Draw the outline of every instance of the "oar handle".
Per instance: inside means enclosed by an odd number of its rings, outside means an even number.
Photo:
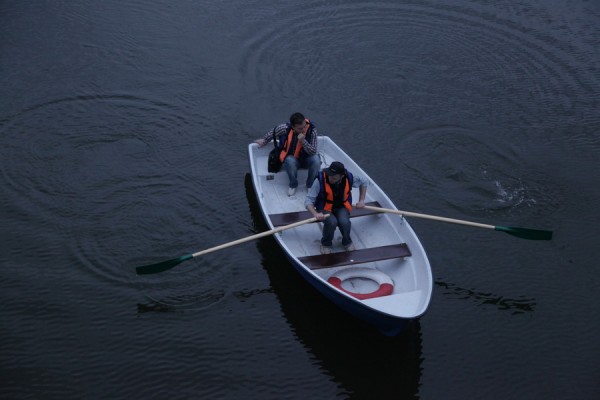
[[[433,220],[450,223],[459,224],[476,227],[490,229],[495,229],[495,226],[462,220],[443,217],[425,214],[404,211],[370,206],[365,205],[364,208],[369,209],[374,211],[390,213],[411,217],[428,219]]]
[[[195,257],[226,248],[267,236],[289,229],[294,228],[299,226],[317,221],[317,218],[313,217],[312,218],[304,220],[298,222],[283,226],[267,231],[243,238],[217,246],[197,252],[192,254],[192,257]]]

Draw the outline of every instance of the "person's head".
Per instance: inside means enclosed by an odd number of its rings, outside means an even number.
[[[302,133],[306,126],[306,119],[303,114],[302,114],[298,112],[293,114],[290,117],[290,124],[295,133],[299,134]]]
[[[335,161],[331,163],[329,167],[325,169],[327,175],[331,183],[336,183],[341,179],[342,179],[346,172],[344,165],[341,162]]]

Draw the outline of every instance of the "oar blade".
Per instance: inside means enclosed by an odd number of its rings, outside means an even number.
[[[525,228],[514,227],[500,226],[495,226],[494,229],[498,231],[501,231],[520,238],[532,240],[551,240],[553,235],[552,231],[540,230],[531,229]]]
[[[191,254],[189,255],[181,256],[181,257],[169,260],[154,264],[152,264],[136,267],[136,273],[139,275],[160,273],[170,269],[176,266],[182,262],[194,258]]]

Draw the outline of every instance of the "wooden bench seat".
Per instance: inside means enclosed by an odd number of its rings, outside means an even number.
[[[299,257],[298,259],[307,266],[312,269],[318,269],[335,267],[345,265],[351,265],[390,259],[397,258],[401,258],[411,256],[411,252],[405,242],[399,244],[389,245],[351,251],[336,252],[330,254]]]
[[[270,214],[269,217],[275,227],[287,225],[307,219],[312,217],[312,214],[308,211],[299,211],[297,212],[293,212],[274,214]],[[352,218],[361,216],[374,214],[378,214],[380,212],[369,210],[364,208],[360,209],[353,207],[350,217]],[[382,206],[376,201],[364,203],[366,205],[378,207]]]

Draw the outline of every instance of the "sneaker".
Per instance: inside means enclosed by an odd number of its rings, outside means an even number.
[[[353,243],[351,241],[351,243],[345,246],[344,245],[345,251],[354,251],[355,249],[355,247]]]
[[[296,188],[289,187],[291,188],[288,189],[288,196],[293,196],[296,192]]]
[[[332,248],[331,246],[327,246],[321,245],[320,250],[322,255],[323,254],[331,254],[332,252]]]

